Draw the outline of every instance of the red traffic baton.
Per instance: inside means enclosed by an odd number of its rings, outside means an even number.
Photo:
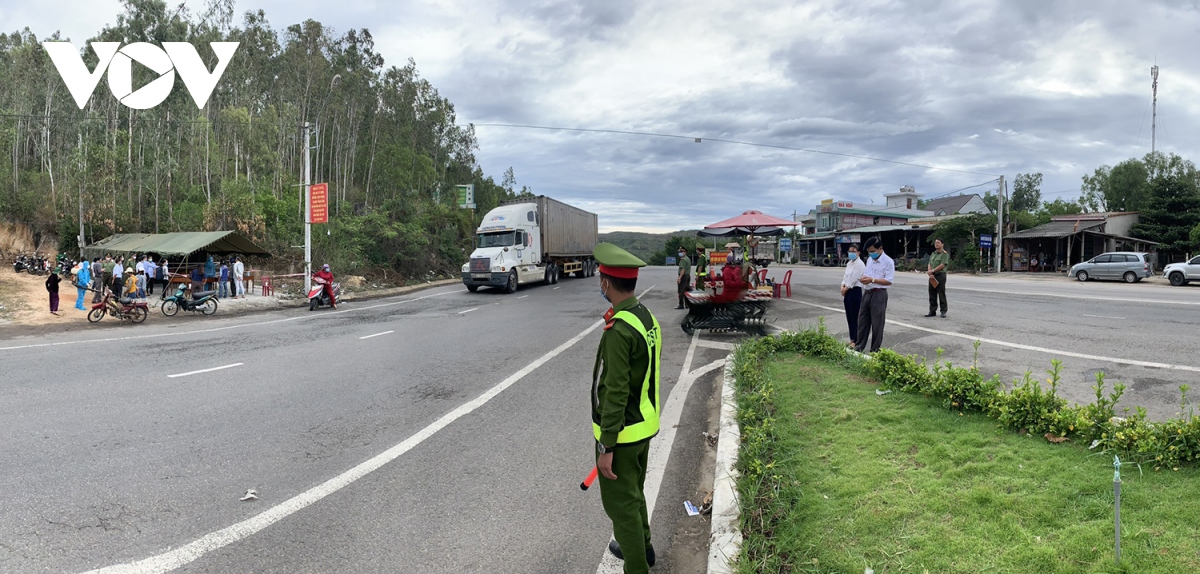
[[[580,485],[581,490],[586,491],[595,481],[598,475],[598,468],[594,466],[587,477]]]

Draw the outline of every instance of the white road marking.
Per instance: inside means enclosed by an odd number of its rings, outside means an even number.
[[[0,347],[0,351],[94,343],[134,340],[216,332],[247,327],[267,325],[302,320],[323,318],[347,312],[365,310],[414,302],[430,298],[459,293],[466,292],[466,288],[461,290],[438,293],[411,299],[344,310],[339,310],[302,315],[276,320],[245,323],[213,328],[184,331],[84,340],[67,341],[4,347]]]
[[[955,301],[955,304],[969,305],[972,306],[984,306],[981,304],[962,301]]]
[[[396,332],[393,330],[383,332],[374,334],[361,337],[359,337],[360,340],[367,339],[383,335],[390,334]]]
[[[1094,355],[1009,342],[966,334],[923,327],[889,319],[887,323],[911,329],[1001,346],[1076,358],[1129,365],[1200,373],[1200,367],[1153,362]],[[844,313],[844,309],[840,309],[806,302],[783,299],[789,302]]]
[[[716,349],[730,351],[734,350],[735,346],[734,344],[725,342],[701,340],[696,345],[700,347]]]
[[[672,389],[661,414],[659,434],[651,440],[646,481],[644,487],[648,516],[652,518],[675,437],[677,428],[687,396],[693,383],[707,373],[724,366],[725,359],[717,360],[694,371],[689,371],[699,340],[699,333],[695,333],[693,337],[681,369],[680,377]],[[605,549],[597,569],[597,574],[620,574],[623,570],[623,561],[618,559]]]
[[[1034,292],[1014,291],[960,287],[948,287],[947,291],[965,291],[1031,296],[1064,298],[1084,300],[1139,303],[1174,305],[1200,305],[1200,301],[1180,301],[1134,298],[1110,297],[1083,295],[1071,293],[1056,293]]]
[[[236,363],[212,368],[204,369],[177,374],[168,375],[168,378],[177,378],[192,375],[216,371],[235,367],[242,366],[244,363]]]
[[[476,410],[538,368],[564,352],[604,324],[598,321],[577,335],[502,381],[476,398],[456,408],[408,438],[374,457],[327,481],[241,522],[211,533],[181,547],[134,562],[110,566],[90,571],[85,574],[146,574],[167,572],[191,563],[205,554],[250,536],[340,490],[401,456],[456,420]],[[639,299],[656,286],[652,285],[642,293]]]
[[[462,315],[479,309],[478,306],[477,308],[473,308],[458,312],[458,314]]]
[[[562,287],[554,287],[553,290],[557,290],[561,288]]]
[[[522,299],[528,297],[528,295],[524,295],[517,297],[517,299]]]
[[[1124,320],[1126,318],[1122,317],[1107,316],[1087,314],[1084,314],[1081,316],[1097,318],[1110,319]]]

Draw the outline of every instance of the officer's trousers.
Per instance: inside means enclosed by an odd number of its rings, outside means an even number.
[[[624,556],[624,574],[645,574],[650,571],[646,558],[646,549],[651,543],[650,525],[646,501],[643,489],[646,475],[650,440],[638,444],[617,446],[613,452],[612,472],[617,476],[617,480],[610,480],[601,475],[598,479],[603,507],[613,524],[613,536],[619,545]]]
[[[691,279],[689,275],[683,275],[679,280],[677,285],[678,303],[678,307],[686,307],[686,302],[685,293],[690,290],[691,283]]]

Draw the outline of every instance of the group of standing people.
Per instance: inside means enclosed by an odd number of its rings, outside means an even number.
[[[744,257],[740,246],[730,245],[726,261],[720,272],[720,280],[723,286],[722,292],[718,297],[718,301],[733,300],[740,296],[743,291],[753,284],[756,276],[754,268]],[[692,289],[692,261],[685,248],[680,247],[677,252],[677,289],[678,301],[676,310],[686,309],[686,300],[685,293]],[[703,245],[697,245],[695,255],[695,290],[705,291],[710,274],[716,272],[710,270],[710,262]]]
[[[220,261],[219,266],[212,256],[208,255],[204,264],[193,269],[190,276],[193,291],[203,291],[214,290],[218,291],[218,298],[245,298],[245,267],[243,261],[235,256]]]
[[[895,262],[886,254],[878,237],[871,237],[863,244],[867,257],[862,257],[856,245],[850,245],[848,249],[848,262],[840,287],[850,335],[850,344],[859,352],[877,352],[882,345],[888,300],[888,290],[893,284],[895,273]],[[946,272],[950,262],[950,257],[941,239],[934,239],[935,250],[927,264],[929,303],[929,312],[925,317],[935,317],[939,309],[941,318],[947,317],[948,305],[946,294]]]

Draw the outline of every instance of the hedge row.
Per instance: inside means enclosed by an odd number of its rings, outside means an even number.
[[[985,380],[977,366],[979,342],[975,343],[976,357],[973,365],[965,368],[941,361],[941,349],[931,368],[922,356],[905,356],[885,348],[868,358],[853,352],[827,333],[823,322],[815,329],[756,339],[738,347],[733,356],[742,442],[739,460],[739,495],[751,512],[743,513],[741,524],[744,533],[761,536],[747,536],[742,563],[762,564],[783,559],[769,547],[774,522],[788,511],[787,504],[776,499],[783,478],[774,466],[779,457],[775,449],[778,439],[775,423],[773,382],[764,375],[766,359],[778,352],[794,352],[835,362],[877,380],[884,388],[917,393],[942,400],[948,409],[982,412],[1013,429],[1089,444],[1092,450],[1119,454],[1127,461],[1152,466],[1156,471],[1200,460],[1200,419],[1194,418],[1187,385],[1180,386],[1183,418],[1149,423],[1144,408],[1124,409],[1120,418],[1115,414],[1116,406],[1126,387],[1118,383],[1107,391],[1103,372],[1096,375],[1095,402],[1072,407],[1056,393],[1063,364],[1054,359],[1044,384],[1027,372],[1007,390],[997,375]]]

